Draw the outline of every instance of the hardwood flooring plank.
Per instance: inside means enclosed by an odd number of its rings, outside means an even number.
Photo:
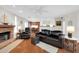
[[[15,48],[9,53],[46,53],[46,51],[36,46],[31,43],[31,39],[27,39],[25,40]]]

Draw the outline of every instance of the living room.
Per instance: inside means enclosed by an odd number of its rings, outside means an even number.
[[[79,36],[79,28],[78,24],[79,20],[78,21],[79,17],[78,18],[79,14],[79,10],[78,5],[48,5],[50,6],[46,5],[1,5],[0,8],[0,52],[3,53],[9,53],[7,52],[15,53],[13,52],[18,53],[25,53],[23,52],[30,53],[58,53],[56,52],[61,53],[73,53],[71,52],[78,53],[79,51],[78,46],[79,46],[78,42]]]

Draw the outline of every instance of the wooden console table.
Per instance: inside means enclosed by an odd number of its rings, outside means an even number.
[[[64,49],[65,49],[71,52],[75,53],[76,52],[77,40],[76,38],[71,38],[65,37],[64,42]]]

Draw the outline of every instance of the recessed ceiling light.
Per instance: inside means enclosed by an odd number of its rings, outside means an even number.
[[[20,9],[19,13],[23,13],[22,9],[21,11]]]

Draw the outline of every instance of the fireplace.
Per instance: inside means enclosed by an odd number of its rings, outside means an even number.
[[[0,40],[6,40],[10,39],[10,31],[6,31],[8,32],[4,32],[0,33]]]
[[[7,39],[11,38],[10,39],[14,37],[13,35],[14,29],[14,25],[0,25],[0,38],[4,39],[5,38]],[[3,37],[4,37],[4,38],[3,38]]]

